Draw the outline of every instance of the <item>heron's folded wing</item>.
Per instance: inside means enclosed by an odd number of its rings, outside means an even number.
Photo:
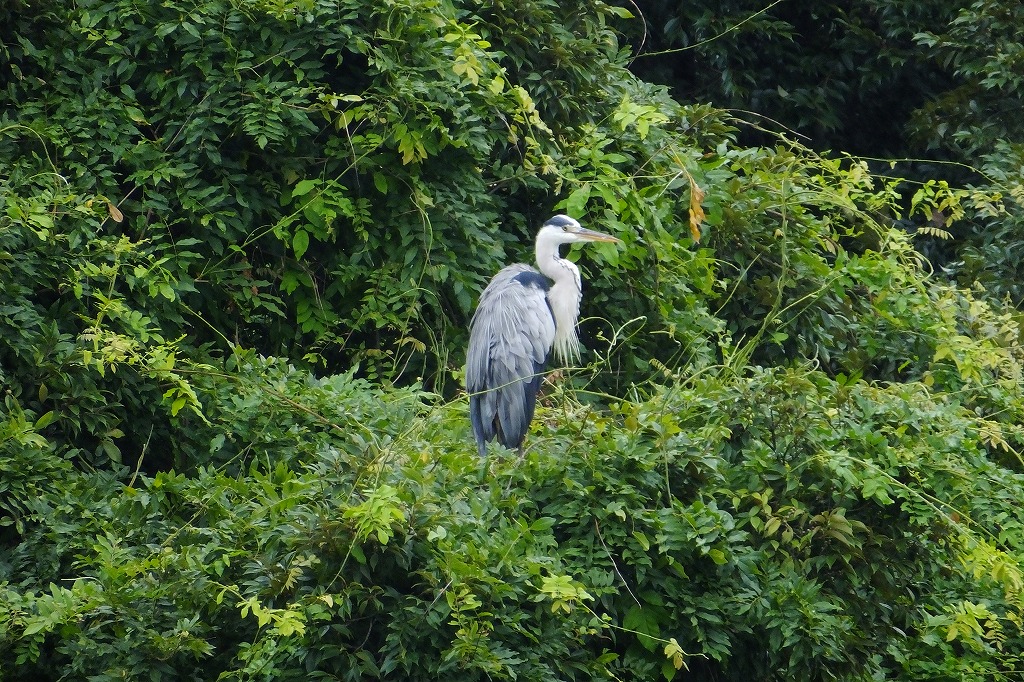
[[[547,282],[539,273],[525,265],[514,265],[505,268],[496,275],[482,294],[471,324],[469,351],[467,358],[467,388],[472,392],[500,386],[487,379],[494,378],[520,379],[532,375],[543,366],[554,339],[555,327],[546,296]]]
[[[494,426],[500,427],[506,445],[513,441],[518,444],[532,419],[534,402],[542,371],[555,334],[555,324],[546,298],[547,280],[533,269],[522,265],[506,267],[496,275],[483,293],[472,321],[466,371],[466,386],[471,395],[471,413],[478,435],[488,439],[494,435]]]

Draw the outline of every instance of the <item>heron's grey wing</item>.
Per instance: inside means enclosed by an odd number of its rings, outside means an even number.
[[[482,294],[471,324],[466,370],[466,383],[470,398],[470,415],[478,446],[483,455],[485,443],[496,436],[503,445],[510,448],[519,447],[532,419],[542,371],[555,334],[555,326],[546,296],[548,281],[541,275],[524,264],[505,267],[496,275]]]

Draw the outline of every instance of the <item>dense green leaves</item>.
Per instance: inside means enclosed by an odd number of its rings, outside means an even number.
[[[636,39],[643,46],[630,66],[638,74],[670,85],[677,97],[730,107],[757,124],[744,132],[748,139],[764,142],[763,128],[792,130],[816,150],[842,150],[873,157],[881,171],[883,157],[900,163],[899,172],[921,185],[901,187],[902,203],[912,208],[919,193],[947,182],[954,188],[945,201],[929,203],[922,222],[903,226],[919,235],[919,244],[942,274],[952,275],[965,287],[982,284],[994,300],[1021,301],[1017,271],[1021,214],[1020,148],[1024,141],[1018,118],[1007,113],[1021,109],[1020,75],[1017,67],[1023,47],[1017,29],[1022,19],[1020,3],[986,0],[967,4],[945,0],[909,3],[884,0],[809,3],[713,2],[664,3],[653,0],[641,3],[646,21]]]
[[[949,85],[950,74],[933,63],[915,40],[916,33],[941,29],[954,18],[962,3],[949,0],[927,0],[911,3],[888,0],[829,1],[812,3],[760,2],[756,0],[704,1],[681,3],[646,0],[640,3],[646,22],[643,46],[630,68],[647,78],[671,84],[683,100],[712,101],[719,106],[737,109],[769,129],[781,125],[805,136],[816,149],[839,149],[871,156],[907,155],[903,130],[918,109]],[[642,28],[634,24],[626,30],[637,32]]]
[[[543,412],[528,459],[497,462],[487,484],[478,484],[460,404],[428,408],[416,392],[381,394],[348,377],[310,384],[294,370],[246,361],[244,373],[267,372],[281,393],[242,390],[225,432],[254,445],[252,461],[237,476],[206,468],[189,477],[168,473],[117,482],[109,476],[64,475],[66,488],[41,490],[30,506],[34,516],[7,567],[25,570],[46,537],[73,563],[52,573],[39,592],[4,591],[5,630],[15,653],[35,671],[73,669],[88,675],[152,672],[160,678],[288,678],[313,672],[357,679],[393,674],[404,679],[433,679],[442,674],[584,680],[661,674],[671,641],[691,671],[747,679],[785,670],[787,679],[953,676],[966,669],[1007,680],[1022,639],[1014,623],[1024,605],[1020,568],[1011,557],[1022,549],[1014,493],[1022,479],[988,462],[991,443],[972,411],[931,394],[921,385],[875,387],[853,381],[844,384],[805,370],[758,373],[746,378],[710,377],[672,386],[640,403],[622,403],[607,417],[569,403]],[[274,442],[256,439],[275,409],[277,430]]]

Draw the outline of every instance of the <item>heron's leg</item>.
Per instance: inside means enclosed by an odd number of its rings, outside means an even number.
[[[478,482],[482,483],[486,480],[489,467],[489,461],[486,450],[486,445],[481,443],[479,450]]]

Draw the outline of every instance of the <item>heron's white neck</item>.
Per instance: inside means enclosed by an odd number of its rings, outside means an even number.
[[[560,244],[552,239],[542,236],[537,239],[535,246],[535,255],[538,267],[541,272],[550,279],[557,282],[566,276],[566,270],[561,267],[560,263],[563,259],[560,258],[559,251]]]
[[[553,284],[546,295],[554,318],[556,330],[553,345],[554,350],[560,361],[568,365],[580,357],[580,346],[576,331],[576,327],[582,295],[581,282],[579,271],[573,262],[559,257],[559,242],[541,237],[537,241],[535,251],[538,267],[541,273],[553,280]]]

